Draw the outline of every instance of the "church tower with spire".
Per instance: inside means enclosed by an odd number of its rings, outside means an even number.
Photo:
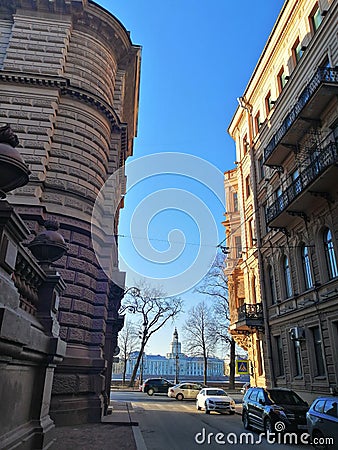
[[[170,345],[170,353],[167,354],[167,358],[175,358],[177,354],[179,357],[184,356],[182,353],[181,348],[181,344],[178,339],[178,334],[176,326],[173,335],[173,337],[172,341]]]

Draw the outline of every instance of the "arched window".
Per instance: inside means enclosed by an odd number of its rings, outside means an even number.
[[[305,289],[309,289],[313,287],[313,279],[312,275],[310,258],[309,249],[307,246],[303,245],[301,249],[302,266],[303,274],[304,279]]]
[[[338,269],[336,257],[332,239],[332,234],[330,229],[326,229],[324,232],[324,245],[327,267],[328,271],[329,279],[332,279],[338,276]]]
[[[276,292],[274,274],[273,269],[271,265],[269,265],[268,268],[268,280],[271,298],[271,304],[273,304],[277,303],[277,299]]]
[[[286,298],[288,298],[292,296],[293,295],[291,278],[291,274],[288,257],[286,256],[284,256],[283,260],[284,280],[285,284],[285,288]]]

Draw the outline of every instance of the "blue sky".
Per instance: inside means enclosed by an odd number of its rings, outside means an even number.
[[[166,274],[171,277],[175,270],[185,273],[186,267],[202,259],[206,261],[224,237],[224,231],[221,224],[224,211],[224,199],[203,183],[203,172],[208,170],[205,161],[214,167],[209,178],[219,185],[219,190],[223,191],[222,172],[234,168],[235,154],[235,145],[227,133],[228,126],[237,107],[237,98],[243,93],[285,0],[243,0],[235,4],[226,0],[129,0],[99,0],[99,4],[116,16],[130,32],[133,43],[142,46],[141,82],[139,112],[138,135],[134,142],[134,155],[127,163],[127,175],[132,179],[128,172],[128,166],[138,169],[152,164],[152,160],[143,157],[160,153],[184,153],[200,158],[187,163],[187,167],[196,167],[201,173],[195,178],[184,174],[159,173],[128,186],[124,210],[121,214],[119,230],[119,244],[122,269],[127,271],[127,286],[133,285],[137,280],[134,273],[128,270],[129,265],[147,277],[161,278]],[[170,324],[147,346],[147,353],[164,353],[168,351],[174,325]],[[180,295],[186,301],[185,311],[201,299],[191,290]],[[170,155],[177,163],[178,172],[181,165],[180,156]],[[184,313],[175,323],[179,329],[185,319]],[[172,264],[167,266],[161,260],[167,256]],[[156,256],[147,261],[148,253]],[[205,210],[199,208],[197,197]],[[211,253],[197,253],[209,249]],[[175,206],[173,198],[179,200]]]

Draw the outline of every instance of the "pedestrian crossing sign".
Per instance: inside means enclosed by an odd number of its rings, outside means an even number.
[[[239,375],[245,374],[249,374],[249,361],[247,360],[236,360],[236,373]]]

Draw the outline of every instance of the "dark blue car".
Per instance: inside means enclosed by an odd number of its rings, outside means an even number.
[[[331,449],[338,449],[338,397],[320,397],[315,400],[310,407],[306,415],[308,430],[312,440],[312,444],[315,449],[320,449],[324,450]]]

